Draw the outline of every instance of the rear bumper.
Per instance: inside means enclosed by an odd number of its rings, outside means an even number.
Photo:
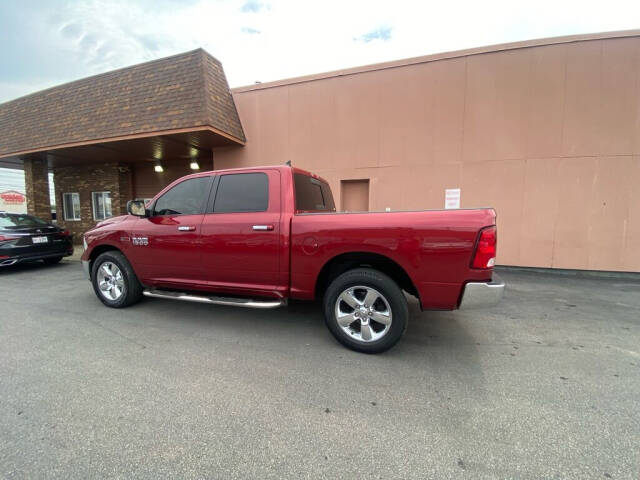
[[[485,308],[493,306],[500,302],[504,292],[505,284],[494,272],[491,282],[469,282],[464,287],[459,309],[464,310],[468,309]]]
[[[8,266],[23,262],[28,262],[46,259],[48,258],[65,257],[73,254],[73,248],[71,245],[69,248],[60,250],[53,250],[41,252],[12,255],[7,258],[0,259],[0,266]]]

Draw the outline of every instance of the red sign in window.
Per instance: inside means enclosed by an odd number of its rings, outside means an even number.
[[[8,191],[10,192],[4,192],[0,193],[0,198],[7,204],[23,204],[26,200],[26,196],[18,192]]]

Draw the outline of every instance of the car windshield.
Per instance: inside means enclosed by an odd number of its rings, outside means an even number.
[[[8,228],[35,227],[48,225],[45,221],[33,216],[22,214],[0,214],[0,228]]]

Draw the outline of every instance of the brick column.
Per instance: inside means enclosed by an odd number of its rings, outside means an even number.
[[[26,189],[27,205],[28,214],[33,215],[47,221],[51,221],[51,207],[49,191],[48,172],[48,167],[46,159],[34,158],[24,160],[25,185]],[[61,205],[59,208],[61,212]]]

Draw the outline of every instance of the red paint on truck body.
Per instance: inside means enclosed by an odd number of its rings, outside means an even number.
[[[82,260],[92,260],[101,249],[114,248],[121,250],[131,263],[141,282],[148,286],[256,296],[314,299],[319,274],[327,263],[339,255],[353,253],[373,253],[390,259],[406,272],[416,289],[423,309],[456,309],[463,286],[470,281],[490,281],[493,268],[479,269],[472,268],[472,259],[481,229],[495,224],[494,209],[474,209],[365,213],[329,213],[295,212],[293,173],[312,174],[296,168],[279,166],[274,167],[236,169],[200,173],[181,178],[162,190],[150,203],[185,179],[206,176],[213,177],[238,173],[264,172],[269,178],[268,209],[263,212],[229,213],[205,213],[194,215],[169,215],[141,218],[129,215],[106,220],[85,234],[88,247],[82,256]],[[253,225],[266,225],[268,230],[255,231]]]

